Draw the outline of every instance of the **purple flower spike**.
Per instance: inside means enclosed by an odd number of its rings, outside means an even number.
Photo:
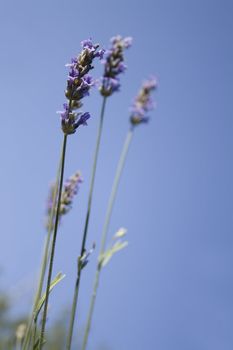
[[[68,179],[65,183],[63,187],[59,212],[59,220],[61,220],[62,215],[64,215],[71,209],[74,197],[78,192],[79,188],[79,186],[83,181],[81,175],[79,171],[78,171]],[[46,226],[47,230],[50,230],[54,228],[52,227],[51,228],[50,217],[52,212],[53,204],[54,199],[55,199],[55,206],[56,208],[57,200],[59,198],[54,198],[55,194],[55,183],[52,183],[50,189],[49,195],[47,203],[47,215]],[[55,217],[54,216],[53,220],[54,222]],[[55,224],[52,222],[52,226]]]
[[[65,95],[68,101],[63,105],[64,109],[60,114],[61,116],[61,124],[63,132],[68,135],[75,133],[77,128],[81,125],[86,125],[86,120],[90,117],[89,113],[79,113],[75,111],[82,107],[82,99],[89,95],[89,90],[94,84],[92,77],[87,73],[93,68],[92,63],[95,58],[103,59],[104,50],[98,50],[99,46],[98,44],[93,44],[91,39],[88,39],[81,42],[82,50],[79,56],[71,59],[71,63],[66,65],[69,69],[67,84]]]
[[[131,115],[130,120],[132,125],[134,126],[143,123],[147,123],[149,119],[147,115],[146,115],[148,111],[152,110],[154,108],[152,99],[151,98],[151,92],[157,88],[157,83],[154,77],[144,82],[135,100],[131,109]]]
[[[79,185],[83,182],[80,172],[77,172],[67,180],[64,185],[61,197],[60,209],[59,211],[60,216],[63,215],[64,215],[71,209],[74,196],[78,193]]]
[[[111,46],[109,50],[107,51],[106,56],[102,61],[105,67],[104,70],[104,74],[101,80],[100,92],[103,96],[107,97],[113,94],[114,92],[119,91],[120,87],[120,83],[118,75],[124,72],[127,68],[124,62],[124,55],[123,57],[124,50],[130,47],[132,43],[132,38],[130,37],[123,38],[119,35],[114,37],[110,40]]]

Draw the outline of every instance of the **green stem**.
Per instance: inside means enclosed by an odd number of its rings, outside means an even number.
[[[47,234],[45,241],[44,249],[42,257],[41,270],[40,268],[39,280],[37,288],[36,295],[34,300],[32,312],[29,319],[26,332],[23,343],[22,348],[22,350],[26,350],[27,346],[28,345],[30,341],[32,324],[33,324],[34,314],[37,307],[39,301],[41,297],[44,280],[47,264],[48,262],[49,252],[51,237],[53,229],[53,224],[55,215],[56,203],[57,194],[58,190],[59,180],[61,170],[61,166],[62,158],[61,156],[57,173],[55,185],[55,189],[53,194],[52,203],[52,208],[49,219],[49,223],[48,227]],[[61,155],[62,157],[62,152],[61,151]]]
[[[34,322],[33,339],[32,343],[33,345],[33,350],[36,343],[37,329],[37,317],[36,320]]]
[[[111,193],[109,199],[103,228],[101,238],[101,244],[100,248],[99,257],[104,253],[105,249],[107,234],[109,226],[113,208],[119,183],[121,177],[122,171],[124,167],[127,155],[132,138],[133,134],[133,128],[131,128],[127,134],[120,158],[118,163],[116,172],[112,187]],[[87,320],[82,346],[82,350],[86,349],[88,339],[91,325],[94,308],[99,282],[101,267],[101,265],[98,261],[93,289]]]
[[[61,157],[59,166],[56,179],[55,185],[55,189],[53,194],[52,203],[52,208],[51,213],[49,218],[48,233],[46,239],[43,256],[38,287],[37,293],[36,296],[36,301],[35,305],[37,306],[38,303],[41,297],[42,293],[43,284],[47,265],[49,256],[50,245],[51,237],[53,230],[54,219],[56,211],[56,200],[58,192],[59,181],[61,170],[62,157]],[[62,156],[62,151],[61,154]]]
[[[90,184],[88,200],[88,204],[86,216],[84,229],[81,248],[79,260],[82,257],[85,251],[86,241],[88,231],[89,221],[90,216],[91,212],[92,201],[93,193],[97,163],[99,151],[102,132],[103,127],[104,115],[107,97],[104,97],[103,99],[101,111],[99,124],[97,136],[93,163],[92,170],[91,180]],[[81,280],[81,274],[82,268],[80,263],[78,263],[78,269],[73,298],[71,313],[69,328],[67,339],[66,349],[69,350],[71,349],[72,338],[75,318],[78,300],[80,280]]]
[[[61,160],[62,158],[61,165],[60,180],[59,185],[58,196],[55,219],[53,236],[51,246],[51,251],[49,265],[48,276],[46,288],[46,293],[45,297],[44,310],[42,320],[40,339],[39,346],[39,350],[41,350],[43,346],[45,330],[46,321],[47,317],[47,313],[49,297],[49,291],[51,282],[53,266],[55,250],[57,234],[59,219],[60,204],[62,191],[64,172],[65,162],[66,147],[67,141],[67,136],[68,135],[64,134],[62,152]]]
[[[16,345],[15,350],[21,350],[21,340],[19,339],[16,340]]]

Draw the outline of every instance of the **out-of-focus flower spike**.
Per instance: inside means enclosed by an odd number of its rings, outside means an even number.
[[[100,92],[103,96],[107,97],[111,95],[115,92],[119,91],[120,87],[119,74],[123,73],[127,68],[124,62],[124,49],[128,49],[132,43],[132,38],[130,37],[123,38],[119,35],[114,37],[110,41],[112,46],[107,50],[106,55],[102,62],[104,65],[104,74],[101,80],[100,87]]]
[[[69,212],[72,207],[73,200],[74,196],[78,193],[79,187],[79,185],[83,182],[80,172],[78,171],[65,182],[62,193],[61,197],[60,210],[60,216],[64,215]]]
[[[151,96],[152,91],[153,91],[158,88],[157,87],[157,82],[155,78],[151,78],[144,82],[137,96],[134,101],[131,111],[130,121],[133,126],[143,123],[147,123],[149,119],[147,115],[148,112],[154,108],[154,105]]]
[[[75,195],[77,194],[79,189],[79,185],[83,182],[81,175],[79,171],[78,171],[68,179],[65,183],[62,190],[60,206],[59,215],[59,220],[61,220],[61,217],[69,212],[72,207],[73,200]],[[56,189],[55,187],[55,183],[51,183],[47,204],[47,210],[46,215],[47,213],[46,225],[46,229],[49,230],[53,230],[54,221],[52,226],[51,228],[51,218],[52,210],[54,203],[53,204],[54,199],[56,201],[55,206],[56,208],[57,202],[57,198],[54,198]],[[55,218],[52,218],[53,222]]]

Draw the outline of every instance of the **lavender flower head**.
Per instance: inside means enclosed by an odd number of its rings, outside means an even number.
[[[87,125],[87,121],[90,117],[90,114],[87,112],[84,113],[76,111],[82,107],[82,100],[84,97],[89,95],[89,89],[94,85],[92,78],[88,73],[93,67],[92,63],[95,58],[103,59],[104,50],[98,50],[99,46],[98,43],[94,45],[90,39],[81,42],[82,50],[78,57],[72,58],[71,63],[66,65],[69,68],[69,72],[67,82],[67,87],[65,93],[65,95],[68,101],[65,103],[63,105],[64,110],[60,112],[61,118],[61,123],[62,129],[65,134],[71,134],[75,133],[77,128],[81,125]]]
[[[132,38],[130,37],[123,38],[120,36],[116,36],[111,39],[111,48],[106,52],[106,56],[102,62],[104,63],[104,74],[101,80],[100,92],[103,96],[107,97],[111,95],[115,92],[119,91],[120,87],[120,83],[118,75],[124,72],[127,68],[124,62],[124,56],[123,54],[125,49],[129,48],[132,44]]]
[[[67,180],[66,181],[64,185],[61,197],[60,208],[60,215],[64,215],[69,212],[72,207],[72,204],[74,196],[78,193],[79,185],[83,182],[80,172],[77,172],[73,175]]]
[[[63,190],[61,195],[61,199],[59,213],[59,221],[61,218],[61,216],[66,214],[71,209],[74,196],[78,193],[79,186],[82,182],[84,180],[82,180],[80,172],[77,172],[69,178],[65,183],[63,187]],[[46,226],[47,230],[49,230],[53,229],[55,215],[54,216],[52,222],[52,228],[50,222],[51,218],[50,217],[52,213],[54,200],[57,206],[57,201],[58,199],[56,193],[55,183],[52,183],[50,187],[49,198],[48,196],[47,207],[47,219]],[[56,199],[55,197],[56,194]],[[54,213],[55,214],[55,210]]]
[[[144,82],[137,96],[134,101],[133,105],[131,109],[131,115],[130,120],[132,125],[134,126],[139,124],[148,122],[149,118],[148,119],[147,113],[154,108],[153,102],[151,98],[151,92],[157,88],[157,83],[154,77],[150,79]]]

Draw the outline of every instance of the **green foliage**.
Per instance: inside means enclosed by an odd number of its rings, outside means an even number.
[[[127,246],[128,244],[128,242],[126,241],[122,241],[122,239],[125,235],[127,231],[126,229],[122,228],[120,228],[113,237],[113,240],[116,240],[104,253],[100,255],[99,260],[100,267],[102,267],[106,266],[115,253],[121,250]]]
[[[5,295],[1,294],[0,297],[0,350],[16,350],[20,349],[20,345],[22,344],[22,340],[27,320],[26,317],[20,317],[12,319],[10,316],[11,306],[9,298]],[[50,328],[47,336],[45,349],[54,350],[64,350],[65,345],[64,343],[66,331],[66,315],[63,311],[61,315]],[[57,276],[56,281],[52,281],[56,284],[64,277],[64,275]]]
[[[60,272],[56,275],[56,276],[52,281],[49,288],[49,293],[51,293],[51,292],[56,285],[66,276]],[[46,296],[46,293],[44,293],[38,303],[35,310],[34,319],[37,319],[38,315],[44,304]]]

